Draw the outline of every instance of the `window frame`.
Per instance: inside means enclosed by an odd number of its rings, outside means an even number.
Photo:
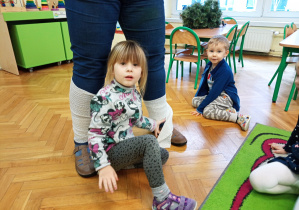
[[[244,17],[254,17],[252,18],[263,17],[267,18],[270,17],[291,18],[299,18],[299,12],[279,11],[278,12],[270,11],[271,7],[272,0],[258,0],[257,2],[256,11],[252,12],[242,12],[226,11],[222,11],[223,16]],[[177,0],[170,0],[172,4],[171,11],[171,18],[179,18],[179,14],[180,14],[182,10],[176,10],[177,4]]]

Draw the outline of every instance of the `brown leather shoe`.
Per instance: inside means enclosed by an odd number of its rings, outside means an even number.
[[[74,154],[80,151],[81,151],[81,155],[80,156],[76,156],[75,154],[75,166],[77,173],[81,176],[86,178],[89,177],[96,175],[97,173],[95,170],[93,162],[90,158],[90,155],[87,150],[88,145],[82,145],[75,147],[73,154],[74,152]]]
[[[187,141],[187,140],[184,135],[182,135],[179,131],[174,128],[173,131],[171,139],[171,144],[175,146],[182,146],[186,145]]]

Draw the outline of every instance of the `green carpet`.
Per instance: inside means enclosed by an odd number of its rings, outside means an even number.
[[[263,125],[257,123],[253,129],[247,137],[243,144],[239,149],[232,160],[223,173],[199,209],[204,210],[239,210],[285,210],[292,209],[297,198],[297,195],[286,194],[276,195],[272,195],[259,193],[253,190],[248,178],[249,178],[250,172],[262,163],[273,157],[269,144],[274,142],[279,143],[286,143],[291,133],[291,132]]]

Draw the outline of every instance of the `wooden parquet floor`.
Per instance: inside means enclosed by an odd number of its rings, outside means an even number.
[[[104,209],[151,209],[152,195],[143,169],[123,170],[119,172],[118,190],[113,194],[98,189],[98,177],[88,178],[82,178],[78,176],[74,168],[72,125],[68,99],[69,85],[72,73],[72,63],[59,66],[51,65],[39,68],[32,73],[21,71],[20,77],[0,70],[0,209]],[[192,108],[191,101],[196,91],[193,87],[195,78],[195,64],[190,75],[186,67],[183,78],[175,79],[175,64],[167,86],[167,99],[174,112],[173,120],[176,128],[182,132],[189,140],[187,146],[169,148],[170,158],[163,168],[166,181],[173,193],[196,199],[199,207],[249,132],[242,131],[238,125],[232,123],[209,120],[191,115]],[[241,112],[252,116],[250,131],[256,123],[260,123],[291,131],[295,125],[299,111],[298,101],[292,101],[289,111],[285,113],[284,108],[295,73],[294,65],[290,65],[285,71],[277,103],[272,103],[272,96],[275,83],[271,87],[267,86],[268,82],[278,66],[280,59],[272,57],[245,55],[245,67],[237,66],[238,71],[235,77],[236,83],[241,101]],[[165,66],[168,70],[169,55],[166,55]],[[145,131],[136,129],[137,136]]]

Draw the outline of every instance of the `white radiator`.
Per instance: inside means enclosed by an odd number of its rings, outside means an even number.
[[[245,36],[244,47],[243,45],[243,50],[259,52],[263,52],[267,53],[270,52],[270,48],[271,48],[274,31],[265,29],[252,29],[249,27]],[[240,39],[239,37],[238,44],[236,45],[240,46],[241,37]]]

